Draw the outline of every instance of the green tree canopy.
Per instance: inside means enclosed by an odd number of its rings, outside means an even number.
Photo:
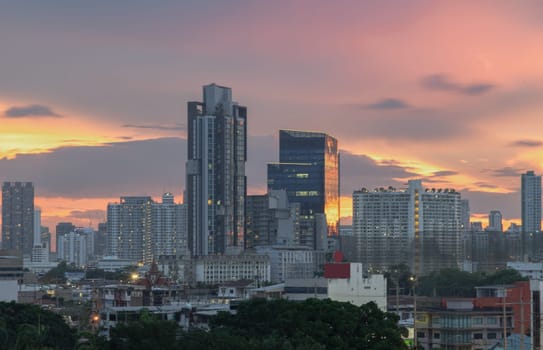
[[[509,284],[526,279],[519,274],[517,270],[507,269],[498,271],[492,274],[478,273],[472,273],[461,271],[457,269],[445,269],[432,273],[419,279],[416,286],[418,295],[448,297],[475,297],[476,293],[475,286]]]
[[[33,305],[0,302],[0,349],[73,349],[75,344],[75,331],[71,329],[64,321],[61,316],[47,310],[42,310],[39,306]]]

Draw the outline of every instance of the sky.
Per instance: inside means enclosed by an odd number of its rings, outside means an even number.
[[[278,161],[278,129],[296,129],[326,132],[338,139],[341,152],[342,216],[349,222],[352,192],[363,187],[404,187],[408,179],[423,179],[424,186],[432,188],[454,188],[470,201],[473,221],[485,221],[489,210],[501,210],[506,221],[520,222],[520,174],[530,169],[542,174],[543,139],[540,126],[543,109],[543,1],[381,1],[358,0],[348,1],[221,1],[153,1],[131,0],[107,1],[30,0],[26,1],[0,1],[0,181],[31,181],[35,183],[36,205],[42,207],[42,222],[53,230],[57,222],[65,221],[94,226],[105,220],[107,204],[127,195],[148,195],[158,198],[168,190],[181,202],[184,184],[186,101],[201,100],[202,86],[213,82],[232,88],[234,100],[248,107],[248,194],[266,193],[266,163]]]

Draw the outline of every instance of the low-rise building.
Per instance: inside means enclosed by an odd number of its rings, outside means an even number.
[[[22,283],[23,277],[23,260],[21,255],[18,251],[10,250],[0,250],[0,301],[17,301],[19,287]]]
[[[511,308],[493,307],[476,307],[472,299],[445,299],[440,308],[429,308],[419,309],[416,314],[415,326],[415,334],[417,338],[418,348],[426,350],[447,349],[485,350],[490,349],[498,343],[500,339],[504,339],[504,328],[508,336],[513,329],[513,314]]]
[[[266,282],[270,281],[270,261],[269,257],[265,255],[247,254],[242,254],[238,255],[210,255],[201,257],[196,260],[194,268],[195,272],[194,274],[195,282],[213,285],[223,283],[227,281],[248,280],[253,280],[261,282]]]

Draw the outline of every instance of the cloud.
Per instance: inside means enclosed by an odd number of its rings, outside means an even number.
[[[371,104],[367,104],[366,108],[375,109],[382,109],[384,110],[389,109],[401,109],[408,108],[409,104],[404,101],[400,99],[392,98],[386,98]]]
[[[437,177],[443,177],[456,175],[459,173],[455,171],[446,170],[442,170],[444,171],[438,171],[434,172],[432,176]]]
[[[58,118],[62,117],[62,116],[54,112],[50,107],[42,105],[36,104],[31,105],[23,106],[15,106],[8,108],[4,113],[5,118],[13,118],[40,117],[51,117]]]
[[[178,130],[185,130],[185,128],[184,124],[178,123],[176,124],[171,125],[149,124],[126,124],[122,125],[122,127],[127,128],[148,129],[167,131],[173,130],[177,131]]]
[[[444,91],[448,91],[465,95],[479,95],[487,92],[496,87],[495,85],[488,83],[479,83],[481,82],[467,84],[463,84],[456,82],[452,81],[447,75],[441,74],[435,74],[424,77],[421,81],[422,86],[426,88],[431,90]]]
[[[55,149],[48,153],[32,154],[20,154],[14,159],[0,159],[0,182],[15,179],[35,182],[36,196],[45,197],[93,198],[112,198],[124,195],[144,195],[157,196],[166,191],[181,193],[185,185],[186,139],[171,137],[136,141],[116,142],[98,146],[67,146]],[[266,163],[278,160],[278,148],[274,136],[248,136],[248,160],[246,169],[249,191],[256,189],[263,194],[266,190]],[[90,213],[78,213],[85,216]]]
[[[184,186],[184,166],[186,158],[186,141],[180,138],[160,138],[152,140],[120,142],[97,146],[65,146],[46,153],[34,154],[20,154],[15,159],[0,159],[0,181],[11,179],[25,179],[35,182],[36,196],[47,197],[94,198],[100,197],[109,198],[124,195],[158,195],[166,191],[180,193]]]
[[[509,146],[518,147],[538,147],[543,146],[543,141],[533,140],[517,140],[509,144]]]
[[[343,195],[350,195],[354,190],[358,190],[364,187],[369,188],[394,186],[395,187],[403,187],[405,182],[401,179],[418,177],[418,175],[408,169],[398,165],[394,160],[390,160],[383,162],[379,162],[366,155],[356,155],[346,151],[341,151],[341,191]]]
[[[487,184],[489,183],[478,181],[480,182],[475,182],[474,185],[481,188],[493,189],[498,188],[498,186],[491,184]]]
[[[487,172],[492,174],[493,176],[500,177],[519,177],[522,173],[523,169],[516,168],[510,167],[501,167],[503,168],[491,169],[484,169],[483,172]]]

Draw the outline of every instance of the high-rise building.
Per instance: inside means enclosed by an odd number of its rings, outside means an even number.
[[[153,201],[151,197],[145,196],[127,196],[120,198],[120,203],[112,203],[108,204],[107,213],[107,247],[108,255],[123,259],[128,259],[150,264],[152,261],[152,244],[151,231],[152,205]]]
[[[487,231],[492,231],[501,232],[503,231],[502,216],[501,212],[498,210],[491,210],[488,217],[489,223],[488,228],[487,226]]]
[[[76,228],[74,231],[64,234],[60,238],[59,243],[62,247],[58,253],[58,258],[65,261],[70,264],[74,264],[78,267],[86,267],[89,257],[94,255],[94,236],[95,234],[92,228]]]
[[[521,175],[521,208],[522,232],[525,234],[533,234],[541,232],[541,176],[535,175],[534,171],[527,171],[526,173]]]
[[[5,249],[16,250],[25,255],[31,255],[32,251],[34,236],[34,185],[30,182],[4,182],[2,188],[2,247]]]
[[[336,139],[324,133],[316,132],[285,130],[279,130],[279,144],[280,152],[279,163],[268,163],[268,190],[286,190],[289,202],[301,204],[301,215],[312,216],[316,214],[325,214],[328,230],[328,235],[333,236],[338,235],[340,206],[339,201],[339,161],[338,144]]]
[[[271,190],[268,194],[262,195],[248,195],[246,209],[246,247],[250,248],[263,245],[289,245],[300,244],[300,220],[299,222],[300,203],[289,204],[285,190]]]
[[[101,257],[105,255],[106,255],[107,249],[107,224],[108,223],[104,222],[98,224],[98,228],[96,232],[95,233],[95,255]]]
[[[152,203],[152,229],[153,255],[156,261],[161,256],[174,256],[187,255],[187,224],[186,220],[187,216],[186,209],[186,205],[182,204],[175,204],[174,197],[171,193],[165,193],[162,198],[162,203]]]
[[[247,156],[247,109],[232,101],[231,89],[213,84],[203,86],[203,102],[188,102],[187,110],[188,122],[188,154],[186,166],[186,196],[188,208],[188,244],[192,255],[199,256],[240,251],[244,247],[246,182],[245,167]]]
[[[470,222],[470,209],[469,200],[465,199],[461,199],[461,216],[462,230],[463,232],[467,232],[471,229]]]
[[[407,189],[381,188],[372,191],[365,189],[353,192],[353,234],[355,238],[357,254],[356,259],[364,264],[368,269],[385,270],[393,264],[408,263],[414,273],[421,275],[447,267],[458,267],[462,259],[462,238],[460,194],[452,189],[423,189],[420,180],[410,180]]]
[[[63,247],[60,242],[61,242],[62,238],[64,235],[74,231],[75,230],[75,226],[73,223],[69,222],[61,222],[56,225],[55,231],[56,243],[56,250],[57,254],[60,254],[63,248]]]

